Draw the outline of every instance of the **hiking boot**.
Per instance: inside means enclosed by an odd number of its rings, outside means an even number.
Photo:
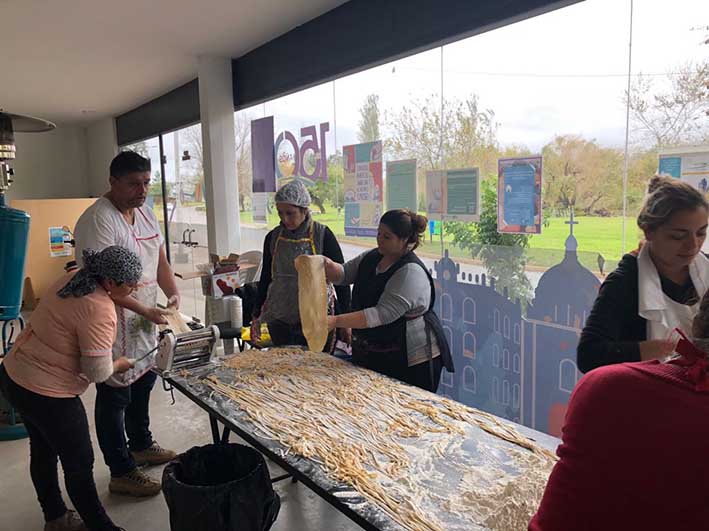
[[[116,494],[121,494],[138,497],[144,497],[153,496],[159,494],[161,490],[161,483],[153,479],[137,468],[120,477],[112,477],[109,483],[109,492]]]
[[[45,522],[44,531],[90,531],[84,523],[80,516],[74,510],[67,510],[62,516],[49,522]]]
[[[137,466],[148,465],[157,465],[166,463],[172,460],[177,456],[176,452],[162,448],[154,441],[151,446],[141,451],[135,452],[130,452]]]

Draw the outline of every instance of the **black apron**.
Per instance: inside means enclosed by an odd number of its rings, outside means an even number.
[[[438,344],[443,365],[449,372],[455,372],[449,346],[440,321],[434,310],[435,298],[435,290],[433,280],[429,272],[414,252],[407,253],[385,272],[380,274],[376,274],[376,268],[383,256],[375,248],[365,256],[360,263],[354,285],[352,297],[352,311],[357,311],[376,306],[390,278],[402,267],[410,263],[418,264],[425,272],[429,280],[431,294],[429,308],[423,316],[427,331],[430,330]],[[352,358],[354,363],[388,376],[404,381],[409,368],[406,329],[407,318],[403,316],[392,323],[373,328],[353,329]]]

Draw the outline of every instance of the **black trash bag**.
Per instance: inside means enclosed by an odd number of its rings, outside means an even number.
[[[275,521],[280,508],[280,498],[273,490],[266,462],[260,453],[249,447],[237,444],[211,445],[195,447],[180,455],[166,466],[163,473],[162,488],[169,510],[171,531],[268,531]]]

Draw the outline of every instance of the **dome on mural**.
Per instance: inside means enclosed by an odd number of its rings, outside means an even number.
[[[586,317],[597,295],[600,283],[596,276],[579,262],[577,253],[578,243],[573,233],[573,226],[579,222],[574,221],[572,212],[570,221],[565,222],[570,225],[570,232],[565,245],[565,255],[563,261],[547,270],[542,276],[535,291],[535,298],[529,308],[528,314],[530,318],[558,323],[570,326],[582,327]]]

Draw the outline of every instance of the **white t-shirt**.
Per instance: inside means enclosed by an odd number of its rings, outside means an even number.
[[[81,215],[74,229],[74,236],[76,244],[75,251],[77,263],[83,267],[82,253],[85,248],[99,251],[113,245],[118,245],[129,249],[137,253],[138,251],[136,238],[145,238],[159,233],[160,245],[164,244],[164,238],[160,229],[160,225],[152,209],[145,206],[135,209],[134,224],[130,226],[121,213],[107,198],[101,197]],[[152,276],[156,275],[157,271],[152,273],[144,272]]]
[[[142,278],[132,296],[147,307],[154,307],[157,301],[157,275],[161,245],[165,244],[159,223],[152,209],[144,206],[134,210],[134,225],[129,225],[125,218],[108,199],[101,197],[79,217],[74,233],[77,259],[82,264],[82,253],[84,249],[101,250],[109,246],[116,245],[124,247],[136,253],[140,259],[143,269]],[[122,307],[116,306],[117,322],[116,339],[113,346],[113,359],[123,356],[139,360],[128,372],[112,375],[105,383],[115,386],[127,386],[139,378],[154,365],[154,356],[142,357],[156,346],[156,330],[154,324],[148,321],[142,316]]]

